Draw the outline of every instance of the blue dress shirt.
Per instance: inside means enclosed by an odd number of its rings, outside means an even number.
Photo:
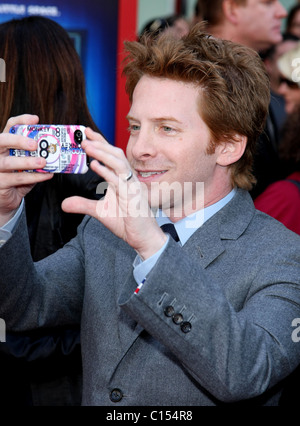
[[[221,209],[233,198],[237,189],[233,189],[229,194],[217,202],[184,218],[174,224],[176,230],[179,238],[178,244],[184,245],[196,230],[202,226],[206,221]],[[144,283],[147,276],[165,249],[168,241],[168,239],[163,247],[156,253],[149,258],[143,261],[138,254],[133,263],[134,268],[133,272],[135,280],[140,287]],[[157,211],[156,218],[158,225],[161,226],[166,223],[172,223],[168,217],[160,210]]]

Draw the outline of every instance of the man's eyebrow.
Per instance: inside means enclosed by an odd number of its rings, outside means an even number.
[[[170,116],[163,116],[161,117],[154,118],[150,121],[157,122],[169,122],[172,121],[170,122],[182,123],[179,120],[174,117]]]
[[[180,121],[175,118],[171,116],[165,116],[161,117],[158,117],[150,119],[150,121],[157,123],[164,122],[171,122],[169,121],[175,122],[181,124],[181,121]],[[127,115],[126,118],[129,121],[139,121],[139,120],[129,115]]]
[[[128,121],[137,121],[135,118],[129,115],[127,115],[126,118]]]

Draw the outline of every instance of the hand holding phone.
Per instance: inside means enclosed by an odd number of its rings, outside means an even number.
[[[81,147],[81,142],[86,139],[84,126],[76,125],[51,125],[38,124],[34,125],[16,125],[10,128],[10,133],[22,135],[36,140],[39,148],[35,151],[29,151],[14,149],[10,149],[10,156],[38,156],[46,159],[46,165],[43,169],[27,170],[29,172],[31,171],[45,173],[56,173],[83,174],[87,172],[88,168],[87,159],[87,155]]]

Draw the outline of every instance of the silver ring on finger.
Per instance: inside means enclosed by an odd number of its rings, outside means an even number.
[[[133,174],[132,170],[130,170],[128,175],[125,177],[125,181],[129,181],[133,176]]]

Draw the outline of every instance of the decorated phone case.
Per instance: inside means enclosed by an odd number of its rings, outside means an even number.
[[[15,156],[39,156],[45,158],[47,163],[43,169],[27,170],[28,171],[41,172],[77,174],[83,174],[87,172],[88,168],[87,159],[87,155],[81,147],[81,142],[86,139],[84,126],[76,125],[18,125],[11,127],[10,132],[34,139],[38,142],[38,149],[35,151],[30,151],[14,149],[10,149],[10,155]]]

